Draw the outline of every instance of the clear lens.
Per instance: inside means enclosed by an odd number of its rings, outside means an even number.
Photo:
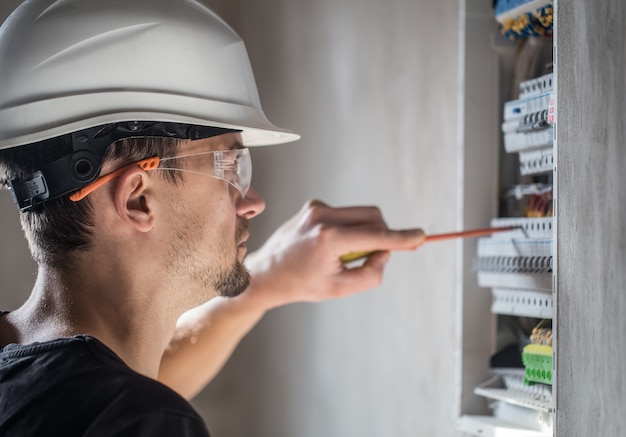
[[[252,167],[250,154],[247,148],[227,150],[204,152],[167,158],[161,158],[159,169],[183,171],[201,174],[225,181],[232,185],[245,197],[250,187]]]

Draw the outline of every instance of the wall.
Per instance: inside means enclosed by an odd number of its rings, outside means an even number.
[[[30,292],[36,275],[36,265],[31,259],[19,223],[19,213],[8,193],[3,191],[0,194],[0,307],[3,311],[17,308],[26,298]],[[0,4],[0,23],[22,2],[18,0],[3,0]]]
[[[447,231],[457,226],[458,161],[456,119],[457,104],[458,8],[457,3],[407,0],[382,1],[231,0],[211,2],[247,42],[266,114],[276,123],[302,133],[301,142],[254,151],[254,185],[267,198],[268,210],[254,221],[255,242],[261,241],[308,198],[316,196],[335,206],[360,203],[380,205],[391,227],[421,225],[429,232]],[[272,311],[241,345],[224,371],[196,401],[216,436],[454,436],[454,296],[456,257],[454,242],[424,247],[417,253],[395,253],[380,289],[342,300],[313,305],[299,305]]]
[[[558,153],[557,168],[558,191],[555,201],[557,216],[557,282],[556,379],[557,437],[610,436],[626,436],[626,377],[624,371],[626,356],[626,293],[626,239],[624,215],[626,211],[626,153],[624,143],[626,132],[624,117],[626,109],[626,51],[623,43],[626,36],[623,20],[626,15],[626,4],[621,0],[613,0],[592,5],[583,0],[574,0],[558,4],[556,73],[557,79],[557,112],[556,129]]]
[[[392,227],[421,226],[430,233],[450,231],[458,226],[461,183],[457,170],[461,156],[457,149],[458,3],[421,0],[316,0],[214,0],[209,2],[247,41],[264,108],[272,121],[303,134],[301,142],[252,151],[255,165],[254,184],[267,200],[267,211],[253,223],[253,245],[257,245],[309,198],[317,197],[333,205],[377,204]],[[194,402],[216,436],[299,437],[320,436],[455,436],[455,298],[457,251],[456,243],[437,243],[413,253],[394,253],[382,287],[360,295],[321,304],[304,304],[273,310],[245,340],[220,375]],[[0,221],[2,248],[2,308],[15,307],[31,284],[33,265],[27,261],[22,240],[12,240],[19,232],[9,196],[3,194]],[[3,0],[0,12],[6,15],[10,4]]]

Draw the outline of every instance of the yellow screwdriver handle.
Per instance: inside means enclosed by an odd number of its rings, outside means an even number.
[[[364,258],[375,252],[373,251],[362,251],[358,252],[351,252],[340,256],[340,260],[344,263],[348,263],[354,261]]]

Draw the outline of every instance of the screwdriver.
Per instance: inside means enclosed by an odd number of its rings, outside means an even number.
[[[440,241],[458,238],[463,238],[484,236],[499,232],[503,232],[515,230],[521,228],[521,226],[507,226],[503,227],[495,227],[469,230],[447,233],[427,235],[425,236],[424,243]],[[375,252],[376,251],[360,251],[358,252],[351,252],[340,256],[340,260],[345,263],[347,263],[364,258]]]

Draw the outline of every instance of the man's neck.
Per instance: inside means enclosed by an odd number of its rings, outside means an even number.
[[[0,346],[9,343],[29,344],[78,335],[90,335],[101,341],[111,349],[132,369],[147,376],[156,378],[163,352],[173,333],[176,320],[166,320],[168,313],[159,307],[158,290],[138,290],[137,285],[123,279],[124,275],[111,275],[105,279],[92,275],[81,275],[73,271],[71,275],[46,267],[40,267],[36,283],[29,298],[20,308],[0,319]]]

